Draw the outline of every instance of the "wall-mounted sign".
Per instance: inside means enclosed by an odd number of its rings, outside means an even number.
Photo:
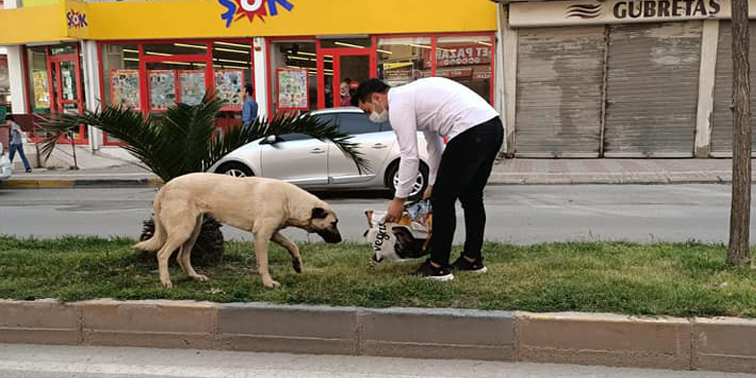
[[[607,24],[690,20],[703,19],[729,19],[731,14],[731,2],[722,0],[609,0],[605,1],[565,1],[543,2],[525,2],[511,3],[510,8],[509,19],[511,27],[526,27],[559,26],[583,24]]]
[[[66,15],[67,19],[67,23],[68,29],[75,29],[87,27],[89,26],[87,21],[86,14],[72,10],[69,10]]]
[[[437,67],[467,66],[470,65],[491,64],[491,47],[474,44],[468,44],[466,45],[437,47],[436,53]],[[423,57],[425,68],[431,68],[430,50],[423,50]]]
[[[272,16],[277,16],[279,13],[279,6],[287,11],[291,11],[294,7],[292,3],[286,0],[217,0],[221,5],[226,8],[226,12],[222,13],[221,17],[225,22],[226,28],[230,27],[232,23],[246,17],[252,23],[255,18],[259,18],[262,22],[265,22],[265,17]]]
[[[305,69],[279,69],[276,71],[277,99],[277,110],[309,110],[309,84],[308,71]]]
[[[238,111],[242,110],[243,98],[244,71],[240,69],[217,69],[215,72],[215,91],[217,97],[225,102],[222,110],[229,111]]]
[[[121,106],[127,108],[131,108],[135,110],[140,110],[139,99],[140,99],[139,78],[139,70],[133,69],[113,69],[110,71],[111,83],[111,104],[114,106]]]
[[[176,71],[172,70],[149,70],[150,88],[150,95],[151,111],[165,111],[171,106],[175,104],[177,99]]]
[[[190,105],[197,105],[201,103],[206,91],[205,70],[180,70],[180,102]]]

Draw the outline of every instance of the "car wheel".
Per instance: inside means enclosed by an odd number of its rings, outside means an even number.
[[[251,177],[255,175],[250,168],[245,165],[241,163],[235,162],[230,162],[221,165],[215,172],[221,174],[237,177]]]
[[[416,200],[421,199],[428,185],[429,168],[422,162],[420,164],[419,171],[409,196],[409,200]],[[399,164],[397,163],[392,165],[387,174],[387,183],[392,193],[396,193],[396,187],[399,181],[398,172],[399,168]]]

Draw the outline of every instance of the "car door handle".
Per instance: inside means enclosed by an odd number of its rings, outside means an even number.
[[[314,148],[309,152],[313,154],[318,154],[325,153],[325,149],[321,148]]]
[[[382,143],[375,143],[373,146],[374,149],[380,149],[387,148],[388,146]]]

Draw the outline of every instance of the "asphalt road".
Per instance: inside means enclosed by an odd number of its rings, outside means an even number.
[[[486,193],[488,216],[486,239],[523,244],[554,241],[599,240],[621,240],[645,242],[660,240],[669,241],[699,240],[709,242],[726,242],[728,237],[730,186],[712,185],[590,185],[555,186],[490,186]],[[152,209],[151,202],[156,189],[133,189],[0,190],[0,234],[47,237],[75,234],[80,235],[120,236],[138,237],[142,221],[149,218]],[[356,194],[338,193],[324,195],[339,213],[341,233],[346,239],[360,241],[367,226],[364,214],[365,209],[386,210],[388,198],[375,198],[379,193]],[[223,227],[227,239],[251,240],[250,234],[228,227]],[[307,240],[318,241],[319,237],[297,230],[287,230],[286,234],[299,241]],[[464,241],[462,213],[458,211],[459,221],[455,241]],[[756,234],[756,227],[752,227],[752,243]]]
[[[133,348],[37,346],[0,344],[0,377],[27,378],[93,378],[97,377],[122,378],[156,378],[160,377],[191,378],[340,378],[347,377],[370,378],[468,377],[485,378],[499,377],[536,378],[726,378],[756,377],[752,375],[691,371],[676,371],[542,364],[468,361],[416,360],[408,359],[364,357],[294,355],[280,354]]]

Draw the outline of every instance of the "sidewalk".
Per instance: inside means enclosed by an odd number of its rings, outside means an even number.
[[[507,184],[658,184],[681,183],[732,183],[732,159],[506,159],[495,165],[489,183],[502,185]]]
[[[728,159],[504,159],[495,165],[489,183],[493,185],[537,184],[658,184],[683,183],[728,183],[732,181],[731,172],[732,161]],[[0,188],[62,188],[85,187],[152,187],[160,185],[161,181],[153,174],[132,158],[113,151],[102,152],[94,155],[82,148],[77,150],[79,170],[63,169],[36,169],[30,174],[24,173],[18,164],[13,175],[8,181],[0,182]]]

